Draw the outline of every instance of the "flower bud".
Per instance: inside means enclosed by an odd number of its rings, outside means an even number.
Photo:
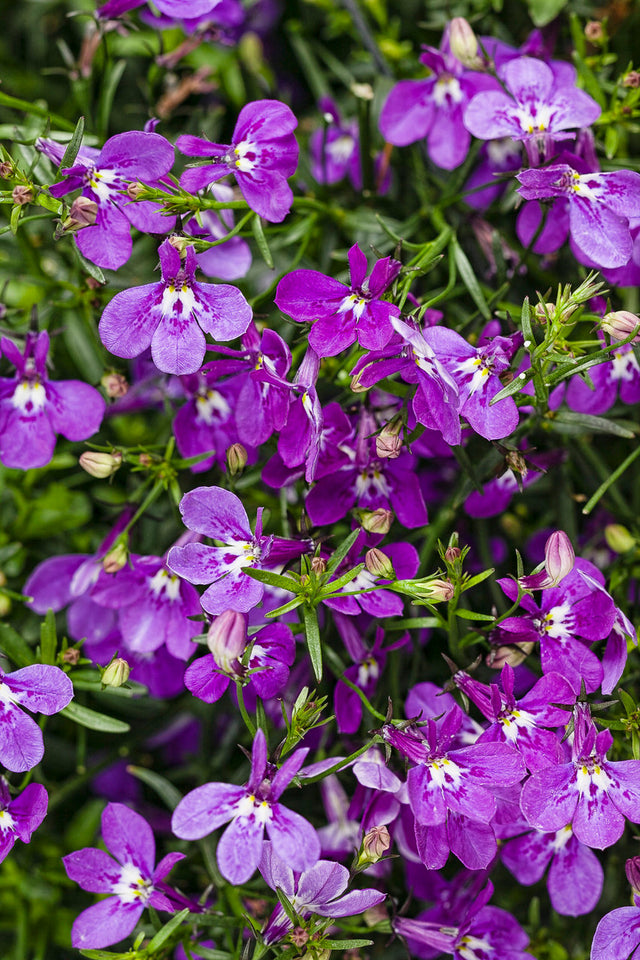
[[[360,523],[364,530],[370,533],[384,535],[389,532],[394,518],[393,512],[383,508],[378,508],[373,511],[362,511],[360,518]]]
[[[125,396],[129,388],[128,382],[123,375],[114,372],[104,373],[101,379],[101,384],[109,398],[116,399]]]
[[[79,196],[72,204],[69,212],[69,216],[63,221],[62,228],[64,232],[75,232],[85,227],[95,224],[98,212],[98,206],[96,202],[87,197]]]
[[[627,860],[625,864],[625,873],[635,895],[636,894],[640,894],[640,855]]]
[[[612,551],[619,554],[626,553],[636,546],[636,541],[628,529],[624,526],[620,524],[610,524],[605,527],[604,533],[606,542]]]
[[[327,564],[326,560],[321,557],[314,557],[311,563],[311,569],[316,576],[322,576],[326,572]]]
[[[547,301],[545,304],[537,303],[534,308],[534,315],[537,322],[542,325],[546,324],[548,320],[553,320],[556,312],[556,304]]]
[[[376,453],[378,457],[385,459],[396,459],[400,455],[403,446],[403,442],[399,434],[402,424],[399,420],[396,428],[396,424],[387,424],[376,438]]]
[[[80,659],[80,650],[75,647],[68,647],[62,654],[62,662],[71,665],[77,665]]]
[[[449,546],[446,550],[444,555],[446,562],[450,563],[454,563],[462,557],[462,553],[459,547],[455,546]]]
[[[640,87],[640,72],[634,70],[630,70],[624,77],[622,81],[623,86],[629,88],[636,88]]]
[[[396,592],[400,592],[410,596],[416,602],[434,603],[451,600],[455,593],[454,585],[448,580],[437,578],[432,579],[416,580],[396,581],[394,585]]]
[[[585,24],[584,33],[586,38],[590,43],[597,44],[601,42],[604,38],[604,31],[602,23],[593,19]]]
[[[11,598],[4,593],[0,593],[0,618],[7,616],[11,610],[12,607]]]
[[[119,451],[115,451],[111,454],[95,451],[84,451],[79,458],[79,465],[89,474],[95,478],[100,479],[105,479],[113,475],[120,467],[122,463],[122,453]]]
[[[478,54],[478,43],[475,33],[467,20],[462,17],[454,17],[449,24],[449,43],[451,52],[467,69],[477,69],[483,65],[482,61]]]
[[[146,188],[143,184],[139,183],[130,183],[127,187],[126,193],[129,198],[134,201],[143,194]]]
[[[182,255],[183,255],[188,245],[192,245],[192,241],[188,238],[183,236],[173,235],[169,237],[169,243]]]
[[[4,161],[0,162],[0,178],[4,179],[8,179],[12,176],[13,172],[13,164],[9,161]]]
[[[241,443],[234,443],[226,450],[226,459],[229,472],[232,477],[237,475],[242,472],[247,463],[248,457],[246,448]]]
[[[387,850],[389,850],[391,843],[390,833],[385,825],[374,825],[365,835],[362,842],[361,851],[358,859],[358,863],[375,863],[379,861]]]
[[[621,310],[607,313],[603,318],[599,328],[616,340],[626,340],[631,334],[635,334],[631,342],[635,343],[640,342],[640,318],[629,311]]]
[[[246,620],[242,614],[232,610],[227,610],[215,618],[207,633],[207,645],[216,663],[223,672],[230,674],[239,675],[241,671],[240,661],[246,648],[247,637]]]
[[[12,192],[12,199],[14,204],[22,206],[31,203],[34,197],[33,191],[30,186],[22,185],[17,185]]]
[[[532,651],[534,647],[534,642],[530,641],[525,642],[500,646],[491,651],[486,660],[487,665],[492,669],[501,670],[504,665],[507,664],[514,668],[522,663]]]
[[[374,99],[374,92],[372,86],[368,83],[353,83],[350,89],[353,96],[361,100],[370,101]]]
[[[368,572],[378,579],[392,580],[396,579],[392,563],[389,557],[382,551],[377,548],[373,548],[368,550],[365,556],[365,566]]]
[[[153,465],[153,459],[150,455],[145,453],[141,453],[138,458],[138,462],[140,466],[148,468]]]
[[[130,667],[126,660],[120,657],[116,657],[107,665],[102,674],[102,683],[103,687],[111,687],[116,688],[121,686],[127,682],[130,674]]]
[[[102,565],[105,572],[109,574],[115,574],[125,566],[128,558],[128,550],[126,545],[122,542],[116,544],[105,556],[102,561]]]
[[[545,567],[547,572],[556,585],[573,570],[575,559],[575,554],[570,539],[564,531],[555,531],[548,539],[545,545]]]

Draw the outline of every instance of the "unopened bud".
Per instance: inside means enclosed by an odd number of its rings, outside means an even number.
[[[4,573],[4,571],[0,570],[0,588],[6,586],[7,580],[6,576]]]
[[[549,302],[543,303],[537,303],[534,308],[534,316],[538,323],[543,325],[547,323],[548,320],[553,320],[556,312],[556,304]]]
[[[322,576],[326,572],[327,564],[326,560],[321,557],[314,557],[311,563],[311,569],[316,576]]]
[[[95,224],[98,212],[98,206],[96,202],[87,197],[79,196],[72,204],[68,216],[63,223],[62,227],[64,232],[75,232],[85,227]]]
[[[101,680],[103,687],[111,687],[115,688],[120,687],[127,682],[130,674],[130,667],[127,661],[120,657],[115,657],[107,666],[103,671]]]
[[[636,88],[640,87],[640,72],[633,70],[624,76],[622,83],[624,87],[631,88]]]
[[[416,580],[396,581],[394,585],[395,591],[403,593],[411,597],[415,602],[434,603],[451,600],[454,597],[455,589],[452,583],[448,580],[437,578],[426,580]]]
[[[607,313],[603,318],[600,324],[600,328],[614,339],[619,340],[625,340],[634,333],[633,340],[630,342],[636,343],[640,342],[640,318],[629,311],[621,310]]]
[[[604,31],[602,23],[598,21],[592,20],[585,25],[584,32],[586,39],[590,42],[595,44],[601,42],[604,38]]]
[[[463,17],[455,17],[449,23],[449,43],[451,52],[467,69],[476,69],[482,66],[482,61],[478,54],[478,43],[477,38],[469,22]]]
[[[304,946],[309,941],[309,932],[300,926],[295,926],[291,931],[289,935],[289,939],[295,947],[300,948]]]
[[[30,186],[22,185],[17,185],[12,192],[12,199],[14,204],[19,205],[25,205],[32,202],[34,197],[33,191]]]
[[[562,531],[554,531],[547,540],[545,546],[545,567],[547,572],[556,585],[573,570],[575,560],[575,553],[569,537]]]
[[[376,453],[378,457],[385,459],[396,459],[400,455],[403,446],[403,442],[399,434],[402,424],[399,420],[396,430],[396,424],[387,424],[376,438]]]
[[[386,826],[381,826],[373,826],[366,834],[363,839],[361,850],[358,860],[358,864],[365,863],[377,863],[389,849],[391,845],[391,838],[388,830]]]
[[[172,235],[169,239],[169,243],[182,255],[186,251],[187,246],[192,245],[192,241],[186,237],[176,235]]]
[[[378,579],[392,580],[396,579],[392,563],[389,557],[382,551],[377,548],[373,548],[368,550],[365,556],[365,566],[368,572]]]
[[[246,648],[247,636],[246,621],[243,615],[233,610],[226,610],[215,619],[209,628],[207,635],[207,645],[220,669],[227,674],[239,674],[241,671],[239,662]]]
[[[237,475],[243,471],[247,463],[248,456],[246,448],[241,443],[234,443],[226,450],[226,459],[229,472],[232,477]]]
[[[62,662],[71,665],[77,665],[80,659],[80,650],[75,647],[70,647],[63,651],[62,656]]]
[[[110,399],[117,399],[125,396],[129,388],[128,380],[121,374],[113,372],[109,372],[104,374],[101,380],[101,384]]]
[[[370,101],[374,99],[374,92],[372,86],[368,83],[353,83],[350,88],[353,95],[355,97],[362,100]]]
[[[384,535],[389,532],[394,518],[393,512],[384,508],[378,508],[373,511],[363,511],[360,518],[361,525],[365,531],[375,534]]]
[[[143,453],[139,455],[138,460],[139,465],[143,467],[151,467],[154,461],[152,457],[149,454]]]
[[[450,601],[453,597],[455,593],[455,589],[452,583],[448,580],[438,579],[434,579],[425,585],[426,589],[426,598],[433,602]]]
[[[532,651],[534,647],[534,642],[530,641],[508,645],[500,646],[491,651],[486,660],[488,666],[497,670],[501,670],[504,665],[507,664],[514,668],[522,663]]]
[[[111,454],[97,451],[84,451],[79,458],[79,465],[89,474],[95,478],[100,479],[105,479],[113,475],[120,467],[122,463],[122,453],[119,451],[115,451]]]
[[[140,196],[144,193],[145,189],[144,185],[140,183],[130,183],[127,187],[126,193],[129,198],[134,201]]]
[[[125,566],[128,558],[128,551],[125,543],[117,543],[105,556],[102,561],[102,566],[104,571],[109,574],[115,574]]]
[[[4,593],[0,593],[0,619],[6,616],[11,612],[12,605],[10,597]]]
[[[505,461],[509,469],[514,473],[520,474],[523,478],[527,476],[528,470],[527,464],[524,455],[519,451],[514,450],[506,452]]]
[[[361,385],[360,379],[362,371],[352,378],[350,386],[351,391],[355,393],[366,393],[370,387]]]
[[[13,172],[13,164],[9,161],[2,161],[0,164],[0,178],[4,179],[8,179],[12,176]]]
[[[636,546],[636,540],[625,526],[618,524],[608,524],[604,530],[605,539],[607,544],[612,551],[619,554],[627,553]]]
[[[640,855],[627,860],[625,864],[625,872],[628,880],[633,890],[634,894],[640,894]]]
[[[451,546],[446,549],[444,556],[447,563],[454,563],[462,557],[462,553],[459,547]]]

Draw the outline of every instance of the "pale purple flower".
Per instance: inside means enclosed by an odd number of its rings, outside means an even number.
[[[42,822],[47,812],[48,796],[46,789],[41,784],[31,783],[17,796],[12,799],[6,779],[0,775],[0,863],[5,859],[18,839],[25,843],[29,843],[33,833]]]
[[[358,125],[356,121],[342,121],[338,110],[333,100],[328,97],[321,97],[319,103],[319,107],[326,125],[315,130],[310,137],[309,144],[310,163],[312,175],[317,182],[323,184],[334,184],[348,175],[352,182],[357,186],[360,180],[360,157]]]
[[[632,897],[633,905],[615,909],[601,919],[595,932],[590,953],[591,960],[631,960],[638,957],[637,948],[640,944],[640,893],[638,879],[638,857],[626,860],[625,871],[632,889]]]
[[[14,378],[0,378],[0,459],[5,466],[16,469],[28,469],[45,466],[52,458],[58,433],[73,441],[86,440],[100,429],[105,409],[105,401],[98,391],[87,383],[75,380],[53,381],[48,378],[46,364],[50,338],[45,330],[36,335],[27,334],[24,353],[10,340],[4,337],[0,340],[0,348],[7,358],[17,368]]]
[[[19,708],[23,707],[33,712],[50,716],[63,710],[73,698],[73,685],[69,677],[57,666],[34,664],[8,674],[0,671],[0,761],[9,771],[22,772],[31,769],[41,761],[44,754],[43,734],[37,723]]]
[[[386,900],[386,894],[372,888],[347,891],[350,883],[349,871],[343,865],[327,860],[319,860],[310,868],[302,872],[296,871],[275,852],[273,843],[266,841],[263,846],[259,870],[268,886],[273,890],[279,890],[284,893],[296,914],[305,920],[314,915],[325,917],[341,917],[356,916]],[[262,932],[264,943],[271,944],[280,941],[294,927],[281,905],[277,905]]]
[[[251,531],[246,511],[236,495],[219,487],[198,487],[185,495],[179,504],[184,524],[192,531],[222,542],[224,546],[216,547],[198,543],[191,543],[171,548],[166,561],[169,569],[192,583],[211,584],[200,599],[204,608],[209,613],[217,615],[228,609],[246,613],[259,603],[264,593],[264,585],[243,573],[245,567],[265,568],[302,555],[309,547],[310,541],[295,541],[262,534],[262,508],[259,509],[255,533]]]
[[[246,104],[239,114],[230,145],[218,144],[190,135],[180,136],[177,141],[177,148],[186,155],[210,159],[209,164],[185,170],[180,181],[181,187],[192,192],[201,190],[230,173],[234,175],[241,193],[251,209],[270,222],[281,222],[290,210],[294,197],[286,179],[295,172],[298,160],[298,146],[293,131],[297,125],[297,120],[290,108],[279,101],[265,99]]]
[[[242,405],[239,397],[244,381],[237,376],[221,381],[215,370],[215,361],[196,373],[181,377],[181,384],[187,396],[187,401],[177,412],[173,420],[173,430],[178,450],[183,459],[209,454],[191,466],[192,472],[199,473],[208,470],[215,464],[222,470],[226,469],[226,450],[233,444],[241,440],[235,417]]]
[[[535,772],[524,785],[521,797],[521,809],[531,825],[540,831],[556,831],[570,823],[577,839],[588,846],[603,849],[613,845],[623,834],[626,818],[635,823],[640,821],[640,760],[609,762],[605,754],[614,741],[608,728],[598,733],[587,704],[578,704],[574,710],[575,728],[571,761]]]
[[[251,308],[239,290],[232,285],[201,283],[195,280],[196,259],[193,247],[187,247],[184,263],[176,248],[166,239],[159,248],[162,281],[118,292],[104,310],[99,325],[100,336],[106,348],[117,356],[131,358],[139,355],[150,346],[154,363],[163,373],[188,374],[198,371],[204,359],[206,348],[205,333],[222,342],[231,340],[245,332],[252,318]]]
[[[298,322],[315,321],[309,336],[309,344],[320,357],[334,356],[357,341],[365,348],[375,350],[384,348],[393,335],[392,319],[401,313],[396,306],[380,299],[401,270],[401,263],[389,257],[377,260],[369,276],[366,256],[356,242],[349,251],[350,282],[348,286],[315,270],[301,269],[284,276],[278,285],[274,299],[278,308]]]
[[[68,877],[89,892],[110,895],[82,912],[73,923],[72,944],[76,949],[100,949],[118,942],[131,934],[146,906],[168,912],[175,912],[175,907],[167,895],[170,891],[162,881],[176,863],[184,858],[184,853],[168,853],[155,868],[155,841],[152,829],[142,816],[120,803],[109,803],[102,813],[102,838],[111,855],[98,848],[84,848],[64,857],[63,861]]]
[[[243,884],[253,875],[261,859],[265,828],[274,850],[292,869],[302,871],[310,869],[320,856],[320,844],[316,833],[309,821],[278,803],[281,794],[299,770],[308,752],[306,748],[295,750],[278,769],[268,762],[265,733],[259,728],[253,741],[250,777],[245,787],[218,782],[205,784],[188,793],[180,802],[173,813],[172,828],[175,835],[188,840],[200,839],[230,821],[217,846],[218,865],[223,877],[233,884]]]
[[[540,59],[529,57],[520,57],[506,62],[499,72],[508,93],[501,90],[482,91],[474,96],[464,112],[464,124],[468,131],[483,141],[509,137],[524,142],[530,163],[535,166],[540,162],[540,154],[544,160],[550,159],[555,142],[575,137],[567,131],[591,125],[600,117],[601,108],[590,96],[575,86],[576,73],[572,68],[555,71]]]
[[[127,262],[132,252],[131,226],[145,233],[163,234],[174,228],[175,217],[165,216],[160,205],[151,201],[133,201],[126,191],[140,181],[151,186],[169,173],[174,161],[174,148],[165,138],[153,132],[132,131],[111,137],[99,152],[85,148],[79,152],[74,166],[61,171],[65,176],[64,180],[48,187],[52,196],[59,198],[76,189],[82,189],[82,194],[98,204],[98,213],[96,223],[75,233],[75,242],[83,255],[101,267],[115,270]],[[45,142],[39,142],[39,147],[50,156],[55,155]]]

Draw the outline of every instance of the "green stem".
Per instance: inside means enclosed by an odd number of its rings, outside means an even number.
[[[237,680],[236,685],[237,697],[240,713],[247,728],[252,737],[254,737],[256,733],[256,728],[248,714],[244,700],[241,680]]]
[[[604,481],[592,496],[582,510],[583,515],[588,515],[599,501],[602,497],[627,469],[631,464],[640,454],[640,446],[638,446]]]

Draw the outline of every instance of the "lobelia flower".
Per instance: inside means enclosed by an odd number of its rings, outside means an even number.
[[[5,859],[18,839],[25,843],[29,843],[32,835],[42,822],[47,812],[48,796],[46,789],[41,784],[31,783],[17,796],[12,799],[6,779],[0,775],[0,863]]]
[[[258,511],[255,534],[251,531],[246,511],[236,495],[219,487],[199,487],[186,494],[179,503],[184,524],[192,531],[222,542],[224,546],[209,546],[198,542],[170,548],[167,560],[169,569],[192,583],[211,584],[200,599],[207,613],[219,615],[229,608],[245,614],[261,601],[265,585],[244,574],[243,567],[262,569],[266,566],[274,566],[300,555],[308,550],[311,541],[295,541],[262,534],[262,507]]]
[[[621,267],[628,263],[633,254],[633,244],[630,233],[629,218],[640,217],[640,173],[625,170],[603,173],[581,173],[568,163],[559,163],[545,168],[524,170],[516,176],[521,185],[517,190],[525,200],[549,200],[560,197],[568,204],[568,229],[576,252],[587,258],[587,263],[601,267]],[[567,227],[559,225],[565,236]]]
[[[464,125],[470,133],[482,140],[495,140],[508,137],[524,142],[530,164],[534,166],[551,158],[556,142],[575,137],[568,130],[591,126],[602,113],[599,104],[575,85],[576,72],[569,64],[556,65],[556,69],[539,59],[531,57],[518,57],[503,65],[498,73],[508,92],[496,89],[476,93],[464,112]]]
[[[146,906],[173,913],[176,909],[167,895],[171,890],[162,881],[176,863],[184,858],[183,853],[168,853],[155,868],[155,841],[152,829],[142,816],[120,803],[108,803],[102,814],[102,838],[111,855],[98,848],[83,848],[64,857],[63,861],[68,877],[89,892],[111,895],[83,911],[75,920],[72,930],[72,945],[77,949],[100,949],[118,942],[131,934]]]
[[[226,470],[226,450],[241,439],[234,414],[240,409],[239,395],[243,384],[238,376],[222,381],[216,371],[215,361],[196,373],[181,377],[181,384],[188,399],[175,415],[172,426],[179,454],[186,459],[209,453],[210,455],[191,465],[190,469],[194,473],[204,472],[215,464],[222,470]]]
[[[575,562],[575,554],[569,538],[564,531],[554,531],[547,540],[545,546],[545,553],[544,568],[540,571],[529,576],[520,577],[517,581],[521,587],[530,590],[542,590],[557,586],[572,570]]]
[[[192,246],[187,247],[184,263],[176,248],[166,239],[159,248],[162,281],[118,292],[104,310],[99,325],[100,336],[106,348],[117,356],[128,358],[139,356],[150,346],[154,363],[163,372],[181,375],[198,372],[204,358],[206,349],[205,333],[217,340],[231,340],[245,332],[252,318],[251,308],[239,290],[231,285],[201,283],[195,280],[196,256]]]
[[[589,368],[588,374],[593,385],[592,389],[579,374],[569,380],[566,396],[567,405],[573,410],[594,415],[599,415],[609,410],[619,398],[622,403],[633,404],[640,402],[640,368],[631,343],[616,348],[606,361]],[[605,339],[599,334],[603,344]]]
[[[626,861],[625,870],[632,889],[633,905],[615,909],[603,917],[597,925],[591,948],[590,960],[627,960],[639,957],[636,949],[640,944],[640,892],[637,874],[639,858],[635,857]]]
[[[244,787],[223,783],[207,783],[190,792],[180,802],[172,815],[172,829],[175,835],[186,840],[200,839],[226,823],[232,821],[219,840],[216,853],[220,873],[232,884],[244,884],[252,875],[260,863],[265,828],[276,852],[293,870],[304,871],[313,866],[320,856],[320,844],[316,832],[307,820],[279,804],[281,794],[299,770],[308,752],[306,748],[294,750],[278,770],[267,761],[266,737],[259,728],[253,741],[250,778]]]
[[[356,916],[386,900],[386,894],[372,888],[346,891],[350,883],[349,871],[341,864],[327,860],[319,860],[310,868],[302,872],[293,870],[289,864],[276,854],[273,843],[266,841],[263,846],[259,869],[267,885],[274,891],[281,890],[289,901],[296,915],[306,919],[314,915],[325,917],[339,917]],[[268,945],[281,941],[294,926],[281,905],[277,905],[262,932],[262,940]]]
[[[401,263],[389,257],[378,260],[367,278],[367,258],[356,242],[349,251],[350,282],[348,286],[315,270],[300,269],[288,274],[279,282],[274,300],[278,308],[298,322],[315,321],[309,336],[309,344],[320,357],[334,356],[357,341],[365,348],[375,350],[384,348],[393,335],[392,318],[400,315],[398,307],[380,299],[401,270]]]
[[[50,716],[63,710],[74,697],[73,685],[69,677],[57,666],[34,664],[7,674],[0,670],[0,761],[9,771],[22,772],[32,769],[43,759],[44,747],[42,732],[37,723],[19,708],[24,707],[33,712]]]
[[[234,678],[245,679],[256,695],[265,700],[275,696],[285,687],[289,677],[289,670],[295,659],[295,642],[289,626],[282,623],[270,623],[248,637],[247,632],[247,616],[228,609],[214,620],[208,632],[207,644],[211,653],[197,659],[185,671],[185,685],[192,694],[207,703],[212,703],[220,699]],[[242,663],[247,647],[251,648],[247,665]]]
[[[51,381],[47,376],[46,363],[50,338],[45,330],[36,335],[27,334],[23,354],[12,341],[4,337],[0,341],[0,349],[17,370],[14,378],[0,378],[0,459],[5,466],[17,469],[29,469],[45,466],[52,458],[58,432],[71,441],[86,440],[99,430],[105,411],[105,401],[97,390],[88,384],[77,380]]]
[[[246,104],[239,114],[230,145],[218,144],[190,135],[180,136],[177,141],[177,149],[188,156],[209,158],[210,164],[185,170],[179,182],[182,188],[191,192],[201,190],[230,173],[235,176],[238,186],[249,207],[269,222],[281,222],[290,210],[294,197],[286,180],[296,171],[299,149],[293,131],[297,125],[297,119],[289,107],[278,101],[265,99]]]
[[[604,879],[603,869],[598,859],[591,849],[578,841],[570,824],[554,832],[529,831],[525,834],[508,840],[500,846],[500,857],[505,865],[521,884],[528,886],[541,880],[548,865],[547,886],[552,907],[562,915],[581,916],[591,912],[600,900]]]
[[[64,180],[49,187],[50,194],[57,198],[77,189],[82,189],[82,196],[94,201],[98,206],[96,223],[75,233],[74,239],[82,254],[100,267],[116,270],[128,260],[132,252],[131,226],[145,233],[163,234],[174,228],[175,217],[165,216],[160,205],[151,201],[134,202],[127,190],[133,190],[137,182],[152,185],[168,174],[174,164],[174,147],[163,137],[151,131],[132,131],[109,138],[100,151],[84,148],[80,150],[74,166],[61,171],[66,176]],[[61,161],[63,148],[42,139],[36,146],[51,157]]]
[[[314,131],[309,139],[309,150],[312,175],[317,182],[323,184],[335,184],[347,175],[357,189],[361,175],[358,125],[356,121],[343,122],[336,105],[330,97],[322,96],[318,105],[326,125]]]
[[[626,818],[635,823],[640,821],[640,760],[609,762],[605,754],[614,741],[608,728],[598,732],[591,717],[588,704],[580,703],[574,709],[574,736],[571,761],[535,772],[523,786],[521,798],[521,808],[530,825],[541,831],[556,831],[570,823],[577,839],[588,846],[602,850],[616,843],[623,833]]]

